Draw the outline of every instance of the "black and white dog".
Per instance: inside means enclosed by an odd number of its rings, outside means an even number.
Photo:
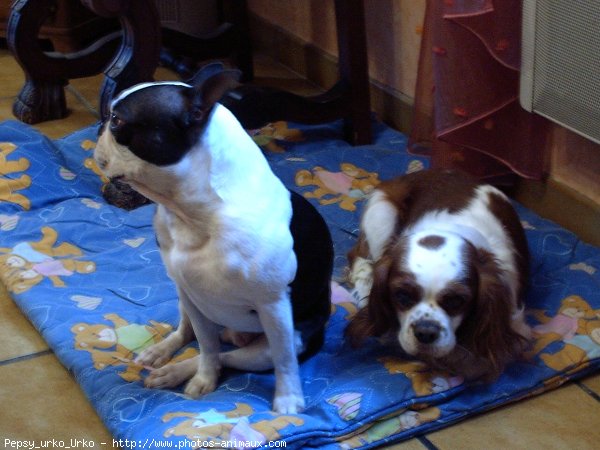
[[[254,371],[274,369],[276,381],[273,410],[280,413],[296,413],[303,409],[304,401],[299,374],[298,360],[314,354],[322,345],[325,325],[330,313],[330,281],[333,263],[333,251],[329,228],[313,206],[301,196],[288,190],[273,173],[260,150],[230,111],[217,101],[232,85],[226,72],[212,76],[198,87],[179,82],[144,83],[125,90],[112,102],[110,118],[102,127],[94,156],[99,166],[109,178],[123,181],[158,204],[154,222],[162,258],[178,292],[181,319],[178,329],[164,340],[141,353],[135,361],[155,368],[146,379],[146,386],[159,388],[174,387],[189,379],[184,392],[194,397],[215,390],[221,366]],[[196,358],[173,364],[166,364],[177,350],[196,336],[201,354]],[[221,352],[220,339],[224,336],[241,348]]]

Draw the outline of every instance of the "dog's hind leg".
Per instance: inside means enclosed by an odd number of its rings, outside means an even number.
[[[261,334],[254,339],[248,344],[241,348],[225,352],[221,352],[219,356],[222,366],[245,371],[261,371],[270,370],[274,368],[272,356],[268,341],[265,335]],[[304,349],[299,333],[295,331],[295,348],[297,354],[303,353]]]
[[[225,343],[229,343],[234,345],[237,347],[244,347],[248,345],[259,336],[263,333],[242,332],[238,332],[233,330],[229,328],[225,328],[220,334],[220,340]]]
[[[135,362],[143,366],[160,367],[166,364],[171,358],[174,353],[194,339],[194,333],[189,318],[180,303],[180,322],[178,328],[164,339],[164,340],[145,349],[136,357]]]
[[[256,338],[247,345],[241,348],[225,352],[221,352],[219,356],[222,366],[244,371],[263,371],[273,369],[273,363],[267,339],[264,334]]]

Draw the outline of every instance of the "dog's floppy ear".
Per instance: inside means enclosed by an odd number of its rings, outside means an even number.
[[[392,303],[389,284],[391,268],[396,259],[386,251],[381,258],[376,262],[373,268],[373,283],[369,298],[368,308],[370,317],[373,323],[373,331],[375,336],[380,336],[397,327],[398,323],[397,315]]]
[[[349,338],[353,346],[358,346],[367,338],[371,336],[380,336],[397,327],[397,316],[391,303],[389,289],[389,276],[391,267],[394,259],[385,253],[374,265],[373,270],[373,282],[369,298],[368,305],[360,310],[352,319],[345,331],[346,336]]]
[[[460,339],[465,346],[472,351],[474,355],[488,362],[492,371],[488,375],[491,380],[499,375],[507,363],[518,356],[526,344],[525,339],[511,328],[511,322],[512,302],[510,288],[500,276],[500,269],[496,260],[488,252],[477,249],[478,257],[477,266],[479,281],[477,296],[471,318],[464,325],[460,331],[461,335]]]
[[[241,85],[239,81],[241,76],[241,72],[237,70],[223,70],[222,65],[218,64],[206,66],[197,73],[192,80],[194,84],[191,92],[192,98],[190,102],[189,119],[190,124],[201,125],[206,121],[214,105],[229,91]]]

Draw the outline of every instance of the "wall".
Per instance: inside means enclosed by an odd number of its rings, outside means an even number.
[[[425,9],[426,0],[367,0],[365,4],[365,16],[370,75],[372,79],[386,86],[391,90],[404,95],[408,99],[412,99],[414,95],[420,43],[420,31]],[[327,54],[337,57],[337,43],[333,0],[247,0],[251,13],[281,28],[304,42],[312,44]]]

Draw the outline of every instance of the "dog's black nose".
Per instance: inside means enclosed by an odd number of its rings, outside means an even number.
[[[420,343],[427,344],[431,344],[439,338],[441,330],[441,326],[437,322],[430,320],[419,320],[414,324],[413,329],[414,334],[417,339]]]

